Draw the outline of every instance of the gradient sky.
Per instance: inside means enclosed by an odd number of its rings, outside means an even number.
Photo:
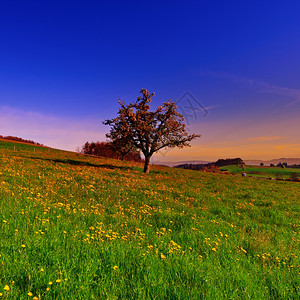
[[[39,142],[51,147],[74,151],[86,141],[105,141],[105,134],[110,128],[101,125],[102,120],[116,116],[118,106],[118,97],[128,102],[136,99],[142,87],[156,93],[152,103],[154,107],[169,99],[181,99],[178,105],[181,112],[185,115],[188,129],[192,132],[201,133],[202,137],[192,143],[192,147],[181,150],[173,150],[158,154],[153,159],[157,161],[207,160],[238,156],[244,159],[265,159],[285,157],[300,157],[300,1],[147,1],[62,1],[12,1],[1,1],[0,8],[0,134],[17,136]]]

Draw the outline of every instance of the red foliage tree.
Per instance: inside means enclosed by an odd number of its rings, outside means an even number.
[[[143,162],[139,152],[135,151],[129,151],[126,153],[122,155],[117,151],[115,149],[112,145],[111,143],[105,142],[86,142],[82,148],[82,153],[86,154],[105,157],[119,159],[130,161]]]
[[[194,134],[189,135],[185,129],[184,118],[181,114],[176,111],[177,107],[171,100],[156,108],[155,111],[150,111],[150,107],[151,97],[155,95],[150,93],[145,89],[141,89],[142,96],[138,97],[136,102],[126,105],[123,101],[119,99],[120,108],[117,117],[110,120],[105,120],[103,124],[111,126],[110,132],[106,136],[116,145],[125,145],[141,151],[145,158],[144,173],[148,173],[149,169],[150,159],[153,154],[163,148],[170,147],[168,148],[190,146],[189,142],[201,135]]]

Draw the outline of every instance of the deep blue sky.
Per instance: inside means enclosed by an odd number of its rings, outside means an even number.
[[[206,146],[222,149],[221,144],[213,145],[212,141],[223,137],[227,147],[236,147],[236,140],[246,131],[246,139],[265,137],[269,139],[275,136],[279,144],[271,146],[280,148],[283,144],[294,145],[282,155],[300,155],[299,143],[295,146],[291,140],[299,140],[299,135],[291,129],[299,125],[300,102],[300,1],[277,2],[271,1],[160,1],[145,2],[137,1],[74,1],[1,1],[0,8],[0,105],[3,114],[17,115],[16,120],[23,119],[22,132],[2,119],[0,134],[12,134],[35,139],[51,146],[74,150],[74,145],[80,146],[82,141],[89,139],[97,140],[104,139],[104,129],[99,124],[102,120],[115,116],[118,107],[117,100],[119,96],[126,101],[135,100],[141,87],[156,92],[157,96],[153,99],[153,106],[171,98],[177,99],[188,90],[209,110],[206,117],[201,116],[193,122],[193,130],[203,134],[199,155],[191,154],[194,158],[202,158]],[[55,129],[46,127],[40,132],[32,130],[32,121],[25,118],[37,116],[42,120],[44,115],[50,125],[49,117],[54,122],[88,124],[85,131],[71,142],[54,141],[47,132]],[[255,127],[259,124],[274,124],[264,132]],[[225,129],[232,138],[230,146],[224,136]],[[68,134],[66,124],[64,134],[74,136],[74,125]],[[92,127],[94,132],[86,138],[82,135]],[[231,134],[236,128],[242,131],[236,136]],[[270,156],[281,154],[270,150]],[[289,138],[285,142],[277,137]],[[281,132],[283,125],[288,133]],[[231,152],[223,149],[224,155]],[[222,155],[221,149],[215,156]],[[247,124],[247,130],[240,129]]]

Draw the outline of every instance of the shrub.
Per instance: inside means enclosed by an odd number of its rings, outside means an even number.
[[[119,159],[121,158],[111,145],[111,143],[105,142],[86,142],[82,148],[82,153],[92,155],[111,158]],[[141,157],[140,153],[137,151],[129,151],[123,158],[122,156],[123,159],[128,161],[143,162],[143,160]]]

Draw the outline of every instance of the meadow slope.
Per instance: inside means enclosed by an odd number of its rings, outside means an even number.
[[[10,142],[0,142],[0,299],[111,299],[127,298],[140,299],[219,299],[223,298],[240,299],[297,299],[299,292],[299,211],[300,183],[260,180],[238,176],[214,174],[156,166],[152,166],[150,174],[142,174],[142,165],[114,160],[89,157],[74,153],[20,144],[16,146]]]

